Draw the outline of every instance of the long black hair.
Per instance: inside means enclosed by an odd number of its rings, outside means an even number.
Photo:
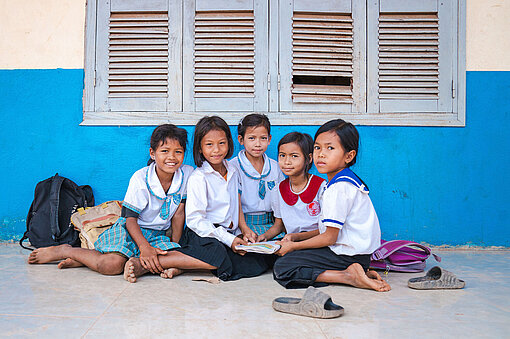
[[[326,132],[333,131],[336,133],[340,140],[340,142],[346,153],[355,150],[356,153],[352,161],[347,164],[347,167],[350,167],[355,164],[358,152],[359,144],[359,134],[357,130],[353,124],[345,121],[341,119],[335,119],[327,122],[320,127],[315,134],[314,141],[316,141],[318,136],[319,135]]]

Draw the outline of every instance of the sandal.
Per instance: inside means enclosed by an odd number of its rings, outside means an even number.
[[[428,271],[425,276],[421,277],[413,278],[409,279],[408,284],[410,288],[423,290],[428,289],[459,289],[464,288],[465,284],[463,280],[458,279],[454,274],[438,266],[434,266]]]
[[[333,303],[330,296],[311,286],[305,291],[303,298],[280,297],[273,300],[272,306],[276,311],[311,317],[318,318],[335,318],[341,316],[344,312],[344,308]]]

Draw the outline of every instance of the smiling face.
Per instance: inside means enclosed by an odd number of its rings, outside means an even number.
[[[155,161],[156,167],[156,171],[158,175],[173,175],[178,168],[182,165],[184,158],[184,149],[178,141],[174,139],[167,138],[164,143],[160,143],[156,150],[150,149],[150,154],[151,158]]]
[[[213,168],[217,171],[223,167],[223,160],[226,156],[228,154],[229,148],[227,137],[224,131],[220,130],[212,130],[205,134],[200,143],[200,152]]]
[[[248,127],[245,132],[244,137],[240,135],[238,136],[238,140],[241,145],[243,145],[246,151],[247,155],[256,158],[263,156],[269,145],[271,140],[271,136],[269,134],[267,130],[264,126],[255,126],[253,127]]]
[[[280,168],[284,174],[290,177],[304,176],[306,164],[311,161],[311,155],[305,156],[297,143],[292,142],[290,143],[282,144],[279,148],[278,161]]]
[[[313,160],[319,173],[326,173],[330,181],[337,173],[346,168],[349,163],[353,160],[356,154],[356,150],[353,150],[346,152],[341,144],[340,139],[335,131],[328,131],[318,135],[314,144]]]

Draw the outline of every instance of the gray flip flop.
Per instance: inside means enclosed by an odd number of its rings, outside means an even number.
[[[408,284],[410,288],[423,290],[430,289],[459,289],[464,288],[465,284],[463,280],[458,279],[454,274],[437,266],[430,268],[424,277],[413,278],[409,279]]]
[[[341,316],[344,312],[344,308],[333,303],[331,297],[327,294],[311,286],[305,291],[303,298],[280,297],[273,300],[272,306],[276,311],[311,317],[318,318],[335,318]]]

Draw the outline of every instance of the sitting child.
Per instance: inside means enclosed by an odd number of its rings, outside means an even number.
[[[310,135],[297,132],[291,132],[283,137],[278,144],[278,159],[279,167],[288,178],[282,181],[278,186],[278,193],[273,200],[273,207],[276,219],[274,226],[258,237],[257,241],[266,241],[283,231],[287,233],[283,239],[285,241],[302,241],[318,234],[318,226],[320,210],[319,195],[325,188],[325,180],[315,175],[308,173],[312,165],[313,141]]]
[[[315,136],[313,156],[318,172],[327,174],[328,183],[320,199],[321,215],[319,225],[319,234],[303,241],[280,241],[281,247],[277,254],[281,256],[274,265],[274,279],[286,288],[297,288],[309,286],[322,286],[331,283],[340,283],[380,291],[390,291],[390,286],[376,272],[369,270],[371,253],[380,246],[380,229],[378,219],[368,193],[368,188],[363,182],[349,167],[355,164],[358,151],[359,136],[355,126],[338,118],[321,125]]]
[[[30,255],[28,260],[29,264],[39,264],[62,260],[58,265],[59,268],[71,268],[85,265],[91,269],[105,275],[115,275],[124,272],[124,278],[130,282],[135,282],[137,277],[148,272],[170,277],[175,273],[180,273],[179,268],[210,269],[210,266],[176,251],[181,246],[177,243],[182,233],[185,219],[184,204],[188,179],[193,170],[192,166],[182,165],[187,144],[187,131],[170,124],[166,124],[157,127],[152,134],[150,144],[150,159],[148,165],[134,173],[131,179],[123,202],[122,215],[113,226],[101,234],[95,244],[95,250],[73,247],[69,245],[62,245],[36,249]],[[165,234],[171,227],[172,239],[168,238]]]
[[[269,145],[271,140],[269,119],[265,115],[259,114],[251,114],[244,117],[238,127],[238,141],[244,148],[236,157],[229,161],[229,165],[235,167],[239,173],[241,198],[241,206],[244,213],[244,218],[247,225],[258,235],[265,233],[274,223],[274,218],[271,203],[273,196],[276,196],[276,187],[280,181],[284,179],[276,161],[268,157],[265,153]]]

